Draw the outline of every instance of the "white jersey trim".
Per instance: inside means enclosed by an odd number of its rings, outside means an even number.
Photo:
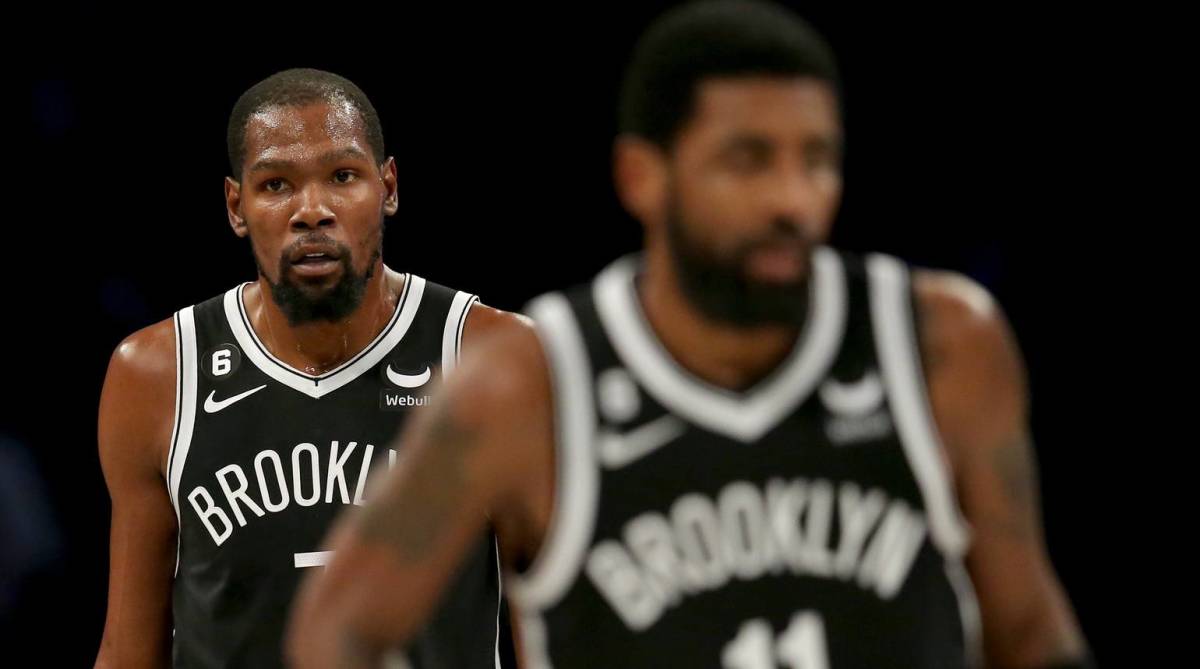
[[[444,379],[457,365],[461,354],[461,344],[467,316],[472,306],[480,302],[478,296],[460,291],[453,298],[445,323],[442,341],[442,374]]]
[[[888,256],[872,255],[866,261],[870,287],[870,304],[877,349],[889,402],[897,422],[897,428],[909,465],[920,488],[930,522],[932,538],[939,549],[948,557],[957,559],[965,554],[970,541],[968,527],[959,509],[945,453],[933,420],[921,366],[921,356],[916,340],[908,272],[902,263]]]
[[[981,620],[977,597],[971,580],[961,560],[957,559],[946,559],[944,563],[947,578],[955,595],[964,635],[964,648],[967,667],[975,669],[984,667]]]
[[[517,657],[518,665],[524,669],[552,669],[552,664],[549,657],[545,623],[539,611],[525,612],[519,610],[519,633],[522,641],[521,645],[522,657]]]
[[[315,376],[299,371],[276,358],[260,340],[250,324],[243,300],[244,283],[228,291],[224,298],[224,309],[230,327],[241,350],[256,367],[278,382],[317,400],[351,382],[383,360],[402,339],[416,316],[425,289],[425,279],[407,273],[403,290],[391,320],[373,341],[356,355],[334,370]]]
[[[510,587],[515,602],[524,609],[534,611],[551,607],[563,597],[578,575],[593,531],[598,494],[599,474],[594,448],[596,417],[590,382],[592,378],[590,364],[578,324],[565,297],[559,293],[538,298],[530,304],[527,312],[533,319],[550,367],[555,411],[556,477],[554,506],[545,539],[538,555],[525,573],[511,576]]]
[[[191,444],[195,420],[198,372],[194,307],[190,306],[176,313],[174,320],[176,343],[176,394],[174,423],[168,457],[167,481],[169,497],[174,508],[177,522],[177,553],[176,572],[179,564],[180,538],[182,534],[181,513],[178,495],[183,471]]]
[[[645,318],[634,284],[638,258],[631,255],[612,264],[597,277],[593,288],[596,307],[607,335],[625,366],[657,401],[670,411],[710,431],[747,443],[757,440],[774,427],[806,399],[834,362],[844,334],[847,310],[845,275],[840,258],[832,250],[822,247],[814,251],[809,311],[804,330],[788,358],[765,380],[746,393],[736,393],[705,382],[682,368],[662,345]]]
[[[496,558],[495,563],[497,578],[497,599],[496,622],[496,630],[494,646],[494,657],[495,669],[502,669],[499,653],[499,646],[501,626],[500,617],[504,599],[503,572],[501,568],[499,551],[498,538],[493,536],[493,548]]]

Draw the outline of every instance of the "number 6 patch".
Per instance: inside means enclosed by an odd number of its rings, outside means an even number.
[[[241,355],[239,349],[234,344],[223,344],[201,355],[199,362],[202,370],[207,377],[215,382],[228,378],[237,370],[241,362]]]

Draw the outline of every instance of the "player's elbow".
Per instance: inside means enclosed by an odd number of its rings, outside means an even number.
[[[989,665],[999,667],[1047,666],[1082,660],[1089,656],[1088,647],[1069,606],[1059,592],[1047,592],[1045,596],[1035,598],[1017,615],[1011,615],[998,627],[993,624],[988,645]]]

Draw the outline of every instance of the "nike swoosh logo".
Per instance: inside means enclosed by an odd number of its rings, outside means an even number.
[[[611,469],[619,468],[645,456],[683,434],[686,428],[685,424],[675,416],[669,414],[623,434],[603,433],[599,436],[599,458],[602,464]]]
[[[389,381],[398,386],[404,388],[416,388],[421,386],[428,382],[431,377],[431,369],[427,366],[425,371],[417,375],[405,375],[394,371],[389,363],[385,371]]]
[[[832,379],[827,380],[820,388],[819,393],[822,401],[828,409],[838,414],[855,415],[863,415],[874,411],[884,399],[884,388],[876,371],[869,371],[858,381],[851,383],[840,383]]]
[[[214,400],[215,390],[206,398],[204,405],[204,410],[208,413],[216,413],[241,400],[261,390],[267,386],[264,384],[257,387],[228,398],[218,401]]]

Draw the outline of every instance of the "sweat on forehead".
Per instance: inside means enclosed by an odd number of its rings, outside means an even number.
[[[243,150],[244,160],[253,160],[248,152],[260,152],[265,148],[264,144],[289,143],[302,140],[304,136],[318,132],[332,139],[358,143],[365,150],[369,150],[364,123],[354,107],[344,101],[316,101],[302,106],[274,105],[260,109],[247,119]]]

